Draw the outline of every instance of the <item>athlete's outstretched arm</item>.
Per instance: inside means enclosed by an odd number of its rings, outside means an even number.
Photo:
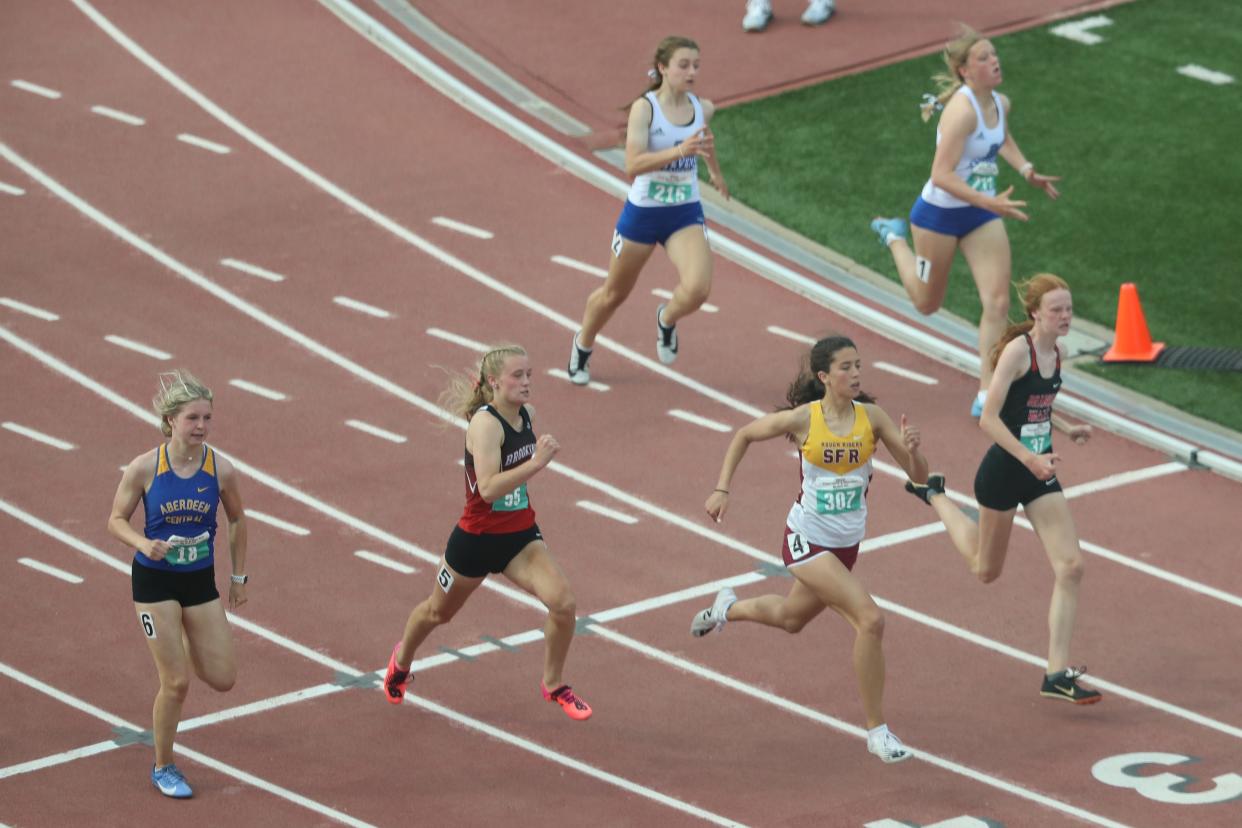
[[[708,514],[714,521],[720,522],[727,507],[727,501],[733,475],[751,443],[764,441],[778,436],[793,435],[804,440],[809,427],[807,404],[792,409],[775,412],[756,419],[736,432],[726,453],[718,479],[716,488],[708,498],[705,507]]]

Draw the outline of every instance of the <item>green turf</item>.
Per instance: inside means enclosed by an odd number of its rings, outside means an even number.
[[[1017,279],[1042,270],[1060,274],[1072,283],[1077,315],[1112,328],[1120,283],[1137,282],[1152,337],[1170,344],[1242,348],[1242,213],[1236,203],[1242,195],[1242,83],[1216,86],[1176,74],[1176,67],[1191,62],[1242,79],[1242,4],[1234,0],[1139,0],[1107,10],[1113,26],[1095,30],[1106,41],[1090,47],[1036,29],[994,39],[1007,77],[1001,89],[1013,102],[1010,125],[1019,145],[1040,171],[1063,176],[1060,201],[1051,202],[1002,163],[1001,188],[1016,183],[1015,195],[1028,200],[1030,223],[1007,221]],[[720,111],[713,122],[719,156],[733,196],[799,233],[838,251],[897,281],[891,258],[867,227],[874,214],[906,216],[930,170],[936,127],[920,120],[917,103],[943,64],[936,54]],[[1197,415],[1242,431],[1242,375],[1222,372],[1184,372],[1135,367],[1098,366],[1093,372]],[[950,280],[946,309],[977,320],[980,303],[960,255]]]

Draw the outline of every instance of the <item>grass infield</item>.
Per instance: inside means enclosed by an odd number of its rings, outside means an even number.
[[[1052,34],[1047,26],[994,39],[1006,77],[999,90],[1011,98],[1010,127],[1021,148],[1042,173],[1062,175],[1060,200],[1052,202],[1001,161],[1000,190],[1015,184],[1015,196],[1028,201],[1029,223],[1007,220],[1016,280],[1044,270],[1064,276],[1073,288],[1076,315],[1113,328],[1120,283],[1137,282],[1152,339],[1171,344],[1242,348],[1242,150],[1242,4],[1234,0],[1138,0],[1105,11],[1114,25],[1093,30],[1104,41],[1091,47]],[[944,64],[937,54],[719,111],[713,122],[717,149],[733,195],[776,221],[897,281],[892,259],[867,226],[875,214],[905,217],[931,169],[936,122],[922,123],[917,105]],[[1085,370],[1194,414],[1242,432],[1242,374],[1079,363]],[[944,307],[975,321],[980,309],[973,282],[959,254]],[[1185,64],[1195,64],[1239,79],[1227,85],[1213,85],[1176,72]]]

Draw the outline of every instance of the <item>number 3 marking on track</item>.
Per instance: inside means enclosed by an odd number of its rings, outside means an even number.
[[[1137,752],[1109,757],[1099,761],[1092,767],[1092,774],[1099,781],[1112,786],[1133,788],[1144,797],[1158,802],[1180,805],[1213,804],[1242,798],[1242,777],[1234,773],[1226,773],[1213,778],[1214,788],[1193,792],[1185,792],[1184,788],[1196,786],[1199,778],[1166,772],[1142,777],[1137,771],[1143,766],[1152,764],[1168,766],[1199,761],[1195,758],[1173,753],[1153,752]]]

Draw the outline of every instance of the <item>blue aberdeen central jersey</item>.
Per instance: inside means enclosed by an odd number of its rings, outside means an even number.
[[[219,482],[217,477],[213,450],[204,444],[202,461],[198,470],[189,478],[179,478],[169,463],[166,444],[158,448],[157,468],[153,481],[143,497],[146,520],[144,533],[147,538],[169,541],[173,545],[164,560],[153,560],[140,551],[136,551],[135,562],[147,567],[172,571],[195,571],[212,565],[216,527],[216,513],[219,500]]]

